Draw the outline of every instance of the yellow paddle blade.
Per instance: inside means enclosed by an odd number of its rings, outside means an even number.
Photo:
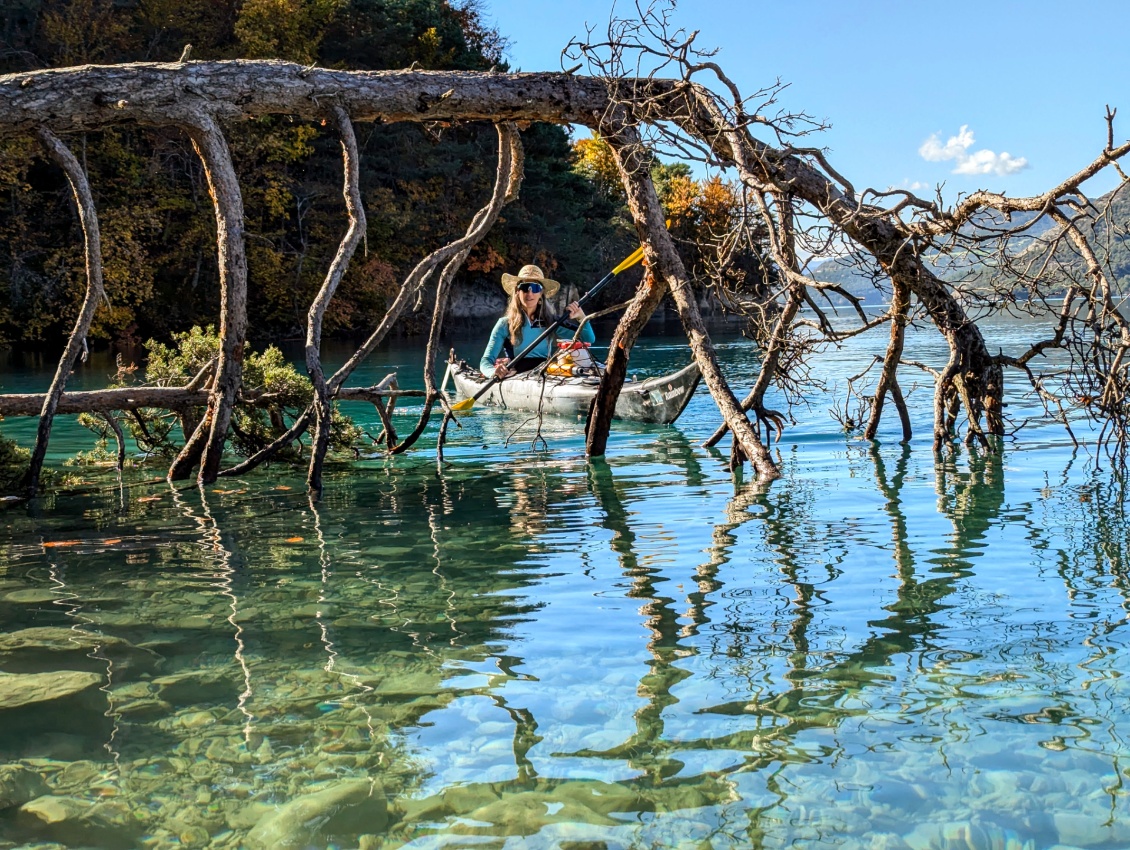
[[[643,257],[643,246],[638,248],[628,257],[612,270],[613,276],[617,274],[641,261]]]
[[[459,412],[465,412],[471,410],[474,404],[474,398],[469,397],[450,406],[452,411]]]
[[[611,275],[616,275],[630,267],[641,261],[644,255],[644,250],[642,245],[611,271]],[[671,219],[665,220],[665,225],[669,230],[671,223]]]

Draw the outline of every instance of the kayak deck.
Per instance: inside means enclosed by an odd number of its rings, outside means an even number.
[[[598,390],[600,379],[595,376],[563,377],[536,371],[507,378],[494,384],[476,402],[485,404],[558,416],[585,417]],[[698,366],[693,362],[681,370],[667,375],[641,380],[625,380],[614,411],[614,419],[666,424],[674,422],[686,407],[701,377]],[[461,360],[452,366],[452,377],[461,398],[471,398],[488,383],[488,378]]]

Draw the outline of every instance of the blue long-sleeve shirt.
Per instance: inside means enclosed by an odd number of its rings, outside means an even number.
[[[499,357],[503,350],[504,343],[509,333],[508,319],[504,316],[496,322],[480,362],[480,371],[488,376],[493,374],[495,360]],[[543,340],[528,353],[526,357],[539,357],[548,359],[551,344],[558,335],[572,339],[572,333],[559,328],[556,332]],[[524,317],[524,321],[521,338],[515,348],[515,354],[521,351],[525,344],[524,339],[531,340],[541,333],[541,328],[534,329],[528,317]],[[578,340],[592,344],[595,340],[595,334],[590,323],[585,323],[578,338]]]

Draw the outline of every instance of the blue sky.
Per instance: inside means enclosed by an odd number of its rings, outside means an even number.
[[[1105,105],[1116,107],[1115,144],[1130,138],[1130,0],[998,0],[931,2],[880,0],[773,0],[680,0],[673,17],[677,24],[700,32],[696,44],[721,49],[715,59],[747,95],[779,78],[789,84],[780,105],[827,120],[833,127],[807,143],[830,148],[830,162],[856,186],[912,188],[929,196],[940,182],[947,201],[979,187],[1023,196],[1046,190],[1093,159],[1106,143]],[[513,68],[526,71],[561,70],[560,52],[572,36],[584,36],[586,23],[605,31],[613,0],[484,0],[485,16],[512,42],[506,54]],[[635,12],[633,0],[618,0],[614,7],[621,18]],[[1096,194],[1114,187],[1116,179],[1110,176],[1087,189]]]

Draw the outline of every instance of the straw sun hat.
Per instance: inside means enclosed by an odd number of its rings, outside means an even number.
[[[531,264],[522,267],[517,275],[502,274],[502,286],[508,295],[513,295],[516,286],[523,282],[537,282],[541,284],[544,290],[543,294],[544,298],[551,298],[558,292],[560,285],[557,281],[545,278],[540,267]]]

